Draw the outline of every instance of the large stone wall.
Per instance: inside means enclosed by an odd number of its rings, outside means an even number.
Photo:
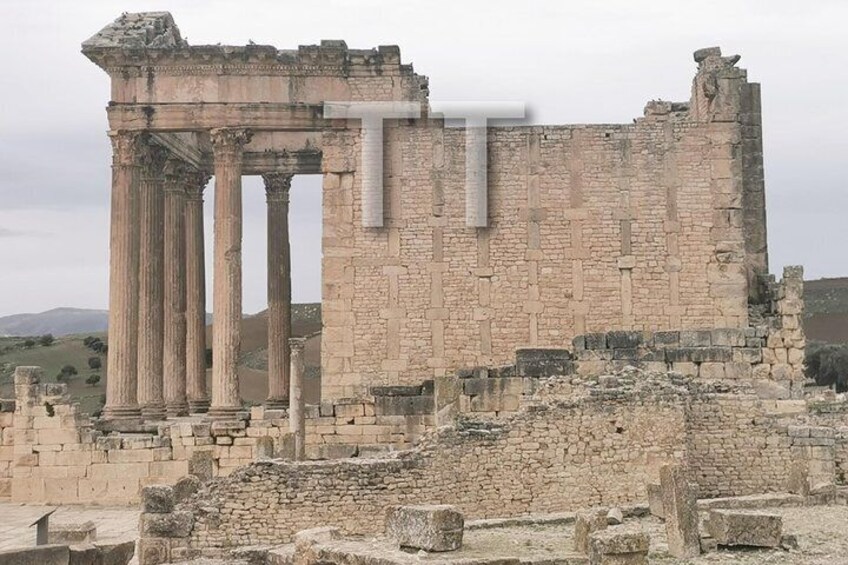
[[[322,144],[324,152],[323,391],[328,398],[364,395],[371,384],[408,384],[448,374],[465,366],[504,364],[519,347],[563,347],[581,333],[615,330],[659,330],[747,326],[749,290],[758,302],[766,273],[761,175],[759,90],[732,61],[713,51],[696,55],[700,64],[690,103],[652,102],[634,124],[490,128],[488,135],[489,215],[487,228],[465,227],[465,133],[432,120],[387,124],[385,135],[385,228],[362,228],[361,178],[356,169],[360,142],[358,129],[324,132]]]

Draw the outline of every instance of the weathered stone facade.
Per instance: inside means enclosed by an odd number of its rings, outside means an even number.
[[[113,83],[108,122],[117,146],[114,205],[124,211],[113,218],[112,329],[108,416],[136,417],[137,387],[144,403],[161,375],[159,356],[147,342],[160,340],[158,270],[143,271],[140,283],[132,266],[162,251],[154,240],[136,241],[134,233],[148,234],[159,216],[132,213],[136,190],[157,185],[151,151],[165,154],[201,175],[215,174],[215,316],[212,414],[229,418],[240,407],[235,379],[241,299],[241,175],[262,174],[268,183],[297,174],[323,174],[322,394],[326,400],[367,396],[370,386],[415,385],[468,367],[507,364],[518,348],[564,348],[575,336],[593,332],[748,328],[748,306],[769,301],[759,89],[736,64],[738,57],[723,57],[717,47],[696,52],[697,71],[688,102],[651,101],[633,124],[497,127],[485,129],[488,168],[481,201],[469,201],[466,150],[471,130],[445,127],[440,115],[430,112],[427,79],[402,62],[397,46],[355,51],[338,40],[288,51],[269,46],[188,46],[169,13],[125,14],[83,44],[83,53],[107,72]],[[382,178],[369,178],[364,163],[373,144],[366,142],[361,120],[333,118],[326,105],[360,102],[410,102],[421,117],[383,121]],[[276,341],[286,338],[289,307],[286,212],[269,199],[270,333]],[[185,370],[180,360],[186,329],[172,321],[168,326],[170,372],[164,376],[174,414],[184,411]],[[271,342],[270,405],[284,406],[287,351]],[[165,249],[169,273],[185,271],[174,266],[182,244]],[[184,291],[197,302],[196,275]],[[766,361],[773,365],[793,365],[793,360],[782,357]],[[141,284],[138,305],[125,294]],[[172,320],[176,299],[171,295],[165,321]],[[188,398],[189,405],[202,406],[203,398]]]

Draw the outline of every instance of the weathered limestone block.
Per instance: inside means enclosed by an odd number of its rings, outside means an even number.
[[[661,468],[660,473],[666,528],[668,539],[669,552],[676,557],[683,558],[694,557],[700,554],[697,501],[695,492],[686,477],[686,469],[680,465],[665,465]]]
[[[194,517],[192,513],[187,511],[177,511],[172,513],[160,514],[142,513],[140,519],[140,530],[142,538],[149,537],[180,538],[189,537],[194,523]]]
[[[592,509],[594,510],[582,511],[577,513],[575,518],[574,533],[573,537],[574,541],[574,550],[580,553],[587,554],[589,550],[589,541],[590,535],[594,532],[606,529],[608,525],[606,509]]]
[[[138,541],[139,560],[139,565],[159,565],[170,561],[170,540],[159,538],[143,538]]]
[[[208,451],[195,451],[192,455],[188,463],[188,468],[189,474],[194,475],[203,480],[209,480],[213,478],[214,474],[214,466],[215,464],[212,452]]]
[[[94,545],[88,544],[84,544],[82,545],[73,545],[69,547],[69,558],[68,565],[100,565],[100,551]]]
[[[93,545],[98,549],[99,556],[99,560],[96,565],[127,565],[134,556],[136,543],[132,540],[127,541],[111,542],[98,542]]]
[[[45,545],[34,547],[0,551],[0,565],[67,565],[69,561],[69,547],[66,545]]]
[[[321,543],[337,540],[341,538],[341,533],[339,529],[334,527],[320,527],[299,531],[294,536],[294,555],[291,563],[298,565],[309,565],[317,561],[319,557],[317,548]]]
[[[659,518],[664,519],[665,515],[663,507],[663,498],[661,485],[657,484],[649,483],[647,487],[648,502],[651,514]]]
[[[154,514],[165,513],[169,513],[173,511],[175,501],[173,488],[168,485],[150,485],[142,488],[141,492],[142,506],[142,512]]]
[[[177,504],[187,499],[199,490],[202,482],[197,476],[189,475],[178,480],[173,488],[174,502]]]
[[[422,505],[420,506],[403,506],[391,508],[387,513],[386,530],[387,535],[395,539],[401,547],[406,547],[434,552],[456,551],[461,547],[464,528],[464,517],[455,507],[448,505]]]
[[[563,349],[517,349],[516,354],[516,372],[519,377],[545,377],[567,375],[573,374],[574,370],[573,356],[570,351]]]
[[[615,508],[611,508],[607,514],[607,524],[612,526],[613,525],[619,525],[623,523],[623,513],[621,509],[617,507],[613,507]]]
[[[589,565],[648,565],[648,553],[650,545],[650,538],[648,534],[638,529],[633,529],[623,526],[617,526],[594,532],[589,536]]]
[[[782,519],[780,515],[754,511],[724,510],[712,510],[709,516],[708,529],[711,536],[722,546],[740,546],[777,547],[781,544],[782,530]]]
[[[93,542],[96,538],[96,525],[91,521],[87,521],[82,523],[49,523],[48,543],[53,544],[83,544]]]

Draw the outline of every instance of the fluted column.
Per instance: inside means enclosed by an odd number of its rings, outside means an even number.
[[[110,256],[108,350],[108,371],[106,387],[106,402],[103,413],[106,419],[136,418],[140,416],[137,393],[138,269],[139,250],[138,211],[138,158],[140,134],[133,132],[111,132],[110,136],[113,150],[110,231]]]
[[[291,365],[290,370],[290,396],[289,415],[290,431],[294,437],[295,451],[294,456],[295,460],[305,460],[305,410],[303,392],[304,366],[304,354],[305,338],[293,338],[289,340]]]
[[[187,359],[186,354],[186,256],[185,251],[186,237],[184,220],[187,168],[182,162],[173,159],[168,161],[166,168],[164,199],[164,335],[164,393],[166,409],[168,417],[188,415],[186,380]]]
[[[148,142],[142,154],[141,180],[139,184],[140,202],[139,219],[140,227],[139,282],[138,292],[139,312],[138,347],[138,398],[144,418],[152,420],[165,418],[163,391],[163,312],[163,262],[164,168],[168,153],[164,148]]]
[[[268,309],[267,313],[268,331],[268,396],[265,406],[270,409],[279,409],[288,405],[289,391],[289,372],[290,358],[288,342],[291,336],[291,305],[290,248],[288,222],[289,196],[292,174],[273,173],[263,175],[266,190],[267,208],[267,249],[268,273],[267,289]]]
[[[211,131],[216,181],[215,185],[213,313],[213,358],[212,403],[209,413],[213,418],[225,418],[234,416],[242,408],[239,392],[237,366],[240,349],[240,342],[242,310],[242,209],[241,176],[243,146],[250,141],[250,133],[244,129],[223,128]]]
[[[208,411],[210,403],[206,377],[206,309],[204,233],[203,210],[203,191],[210,178],[206,173],[196,172],[188,175],[186,181],[185,226],[186,238],[186,383],[190,413],[204,413]]]

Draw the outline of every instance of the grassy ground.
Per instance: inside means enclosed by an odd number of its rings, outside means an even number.
[[[97,355],[82,343],[87,334],[58,337],[51,346],[25,346],[26,337],[0,337],[0,398],[14,398],[13,373],[16,366],[36,365],[43,368],[46,382],[57,382],[56,377],[64,365],[73,365],[79,373],[67,381],[70,396],[89,414],[101,410],[107,378],[106,357],[100,354],[103,368],[95,370],[89,369],[88,358]],[[245,317],[242,324],[242,357],[239,368],[239,376],[241,396],[248,403],[261,403],[267,396],[267,320],[263,312],[255,316]],[[305,396],[308,403],[317,403],[320,399],[320,335],[308,339],[305,350],[307,377]],[[294,336],[312,335],[321,329],[320,304],[294,305],[292,319]],[[84,382],[90,374],[98,374],[102,377],[99,385],[91,386]],[[211,345],[211,325],[207,330],[207,344]],[[211,371],[207,371],[207,382],[211,383]],[[106,341],[105,334],[92,334]]]

